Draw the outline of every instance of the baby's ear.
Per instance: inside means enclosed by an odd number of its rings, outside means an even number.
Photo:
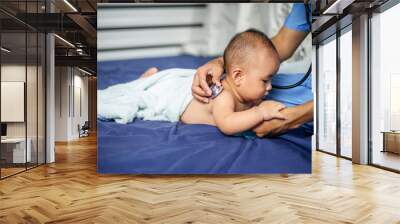
[[[244,75],[243,70],[242,70],[239,68],[235,68],[232,73],[232,77],[235,84],[235,85],[239,86],[242,82],[244,78]]]

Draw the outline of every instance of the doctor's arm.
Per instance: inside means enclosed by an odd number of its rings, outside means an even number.
[[[265,121],[259,125],[252,129],[258,137],[262,137],[266,135],[278,135],[283,133],[289,130],[294,129],[299,127],[303,124],[309,122],[313,120],[314,104],[313,100],[294,107],[285,108],[281,112],[286,118],[286,120],[280,120],[276,119]]]
[[[273,43],[279,55],[281,62],[285,61],[286,60],[291,57],[301,43],[306,37],[308,33],[308,32],[299,31],[287,28],[283,25],[282,27],[278,33],[278,34],[274,36],[271,40]]]

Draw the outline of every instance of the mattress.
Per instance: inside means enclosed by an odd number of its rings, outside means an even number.
[[[273,173],[311,173],[311,134],[307,129],[299,128],[278,137],[249,139],[241,137],[227,136],[221,133],[216,127],[207,125],[190,125],[177,122],[144,121],[138,119],[128,124],[118,124],[114,122],[98,120],[98,140],[97,169],[99,173],[106,174],[250,174]],[[114,84],[127,82],[138,78],[140,74],[150,67],[154,66],[160,69],[175,68],[196,68],[212,58],[187,55],[176,56],[101,62],[98,63],[98,89],[103,89]]]

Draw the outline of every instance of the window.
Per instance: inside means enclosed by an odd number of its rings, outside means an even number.
[[[398,55],[400,51],[400,44],[398,41],[400,38],[400,33],[395,28],[400,20],[400,4],[399,4],[379,14],[375,14],[371,19],[371,72],[371,101],[370,99],[371,109],[370,114],[372,123],[371,128],[372,147],[371,160],[373,164],[393,169],[400,170],[400,102],[399,98],[400,94],[400,64],[398,59]]]
[[[352,37],[351,26],[345,29],[340,37],[340,154],[345,157],[352,158]]]
[[[1,117],[2,131],[2,138],[0,146],[0,178],[4,178],[11,175],[18,173],[45,163],[45,62],[46,55],[45,48],[45,34],[35,29],[28,26],[11,15],[0,12],[0,44],[1,48],[0,67],[0,83],[1,97],[0,112],[6,116]],[[40,6],[44,5],[45,1],[31,1],[33,2],[19,1],[17,9],[14,7],[21,16],[25,13],[40,13],[44,11]],[[11,1],[6,2],[0,1],[0,7],[16,5]],[[18,99],[13,102],[11,99]]]
[[[318,106],[317,110],[318,116],[318,149],[328,152],[332,153],[336,153],[336,40],[334,36],[331,41],[319,46],[318,51]]]
[[[1,30],[1,59],[0,63],[1,74],[0,78],[1,102],[0,108],[1,114],[1,123],[6,125],[7,129],[6,134],[3,135],[0,146],[0,160],[1,178],[26,170],[26,163],[31,163],[31,139],[27,135],[27,120],[25,114],[26,110],[25,101],[26,85],[27,81],[26,77],[27,71],[27,54],[26,34],[25,30],[12,31],[3,26]],[[12,102],[8,96],[14,95],[18,102]],[[10,108],[14,108],[18,111],[15,112]],[[16,103],[19,106],[13,107]]]

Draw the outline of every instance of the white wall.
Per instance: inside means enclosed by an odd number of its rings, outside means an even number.
[[[56,129],[55,138],[56,141],[67,141],[79,138],[78,137],[78,124],[82,126],[88,119],[88,78],[81,72],[75,68],[69,67],[56,67],[56,75],[55,108]],[[82,113],[79,110],[79,105],[81,105]]]
[[[86,76],[82,76],[83,73],[81,73],[77,70],[75,70],[74,81],[73,86],[74,84],[75,89],[73,98],[74,100],[73,105],[74,103],[74,105],[71,122],[71,128],[72,126],[71,134],[72,138],[77,138],[79,137],[78,128],[78,123],[81,127],[83,125],[85,121],[88,121],[88,77]]]
[[[99,61],[160,56],[166,56],[175,55],[183,53],[182,44],[190,42],[197,42],[203,39],[202,29],[198,24],[202,24],[205,18],[206,9],[203,4],[185,4],[183,8],[181,4],[126,4],[128,5],[120,4],[107,3],[103,4],[98,4],[98,21],[97,25],[98,31],[98,37],[97,42],[98,53],[97,57]],[[125,7],[113,7],[117,5]],[[170,7],[174,5],[177,7]]]
[[[25,82],[9,82],[1,81],[1,108],[5,108],[1,110],[1,122],[24,122],[25,118],[24,118],[25,86]]]
[[[69,80],[68,71],[68,67],[56,67],[55,70],[55,127],[55,141],[67,141],[68,137],[67,132],[68,134],[68,127],[67,123],[68,117],[68,99],[69,101],[68,92]]]
[[[9,65],[2,65],[1,68],[1,81],[4,82],[22,82],[26,83],[25,77],[27,68],[29,73],[33,68],[32,66],[25,67],[25,65],[11,64],[7,64]],[[18,126],[22,127],[21,124],[24,124],[24,121],[21,122],[7,122],[8,124],[8,132],[12,131],[9,135],[13,132],[13,136],[20,137],[25,136],[25,131],[23,127],[20,131]],[[9,108],[1,108],[2,112],[2,114],[6,113],[10,113],[10,111],[6,111],[11,109]],[[22,116],[24,116],[24,106],[21,108],[22,112]],[[7,98],[7,96],[0,96],[3,98]],[[24,118],[21,119],[24,120]],[[3,94],[3,89],[2,92]]]

